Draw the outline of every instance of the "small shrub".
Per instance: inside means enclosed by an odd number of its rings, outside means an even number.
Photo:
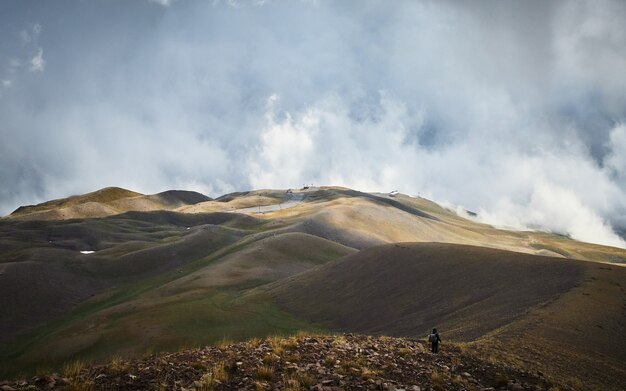
[[[80,360],[75,361],[64,364],[63,369],[62,367],[62,372],[65,377],[72,379],[77,377],[85,366],[84,362]]]
[[[283,391],[300,391],[301,389],[300,384],[298,380],[292,377],[285,377],[283,380]]]
[[[255,348],[259,346],[261,341],[260,340],[259,338],[251,338],[251,339],[247,341],[247,345],[252,348]]]
[[[278,356],[282,355],[284,351],[283,344],[283,338],[279,336],[273,336],[268,338],[268,342],[274,354],[278,355]]]
[[[143,359],[144,358],[147,358],[153,355],[154,353],[154,348],[152,347],[147,347],[142,354]]]
[[[457,375],[452,379],[452,383],[457,386],[464,386],[466,385],[466,381],[461,376]]]
[[[263,363],[269,365],[273,365],[277,363],[280,359],[280,357],[274,354],[269,353],[264,356],[262,360]]]
[[[220,349],[224,349],[226,348],[233,343],[232,340],[229,339],[225,337],[223,337],[215,346]]]
[[[335,365],[337,360],[335,356],[326,356],[324,359],[324,363],[328,366],[332,366]]]
[[[300,354],[297,352],[295,352],[285,357],[285,360],[289,362],[296,363],[300,362],[301,358]]]
[[[409,348],[401,348],[398,350],[398,354],[402,356],[408,356],[412,354],[414,352]]]
[[[336,346],[342,346],[346,344],[347,342],[346,337],[341,335],[334,338],[333,343]]]
[[[361,371],[361,377],[365,380],[373,379],[381,375],[381,371],[369,369],[370,368],[362,368]]]
[[[298,342],[297,338],[293,337],[289,337],[291,338],[285,339],[282,342],[282,347],[287,350],[293,350],[298,347]]]
[[[295,377],[296,379],[303,388],[308,389],[315,385],[316,381],[315,377],[305,372],[298,372]]]
[[[445,381],[443,375],[437,372],[433,372],[431,375],[431,380],[433,384],[434,389],[439,390],[444,390]]]
[[[347,375],[354,374],[353,369],[358,369],[359,365],[354,361],[350,360],[345,360],[340,363],[340,367],[336,371],[337,373],[343,375]]]
[[[508,377],[502,374],[496,374],[494,381],[495,383],[494,385],[497,387],[506,387],[508,384]]]
[[[257,380],[266,381],[272,381],[274,378],[274,367],[268,365],[264,365],[257,368],[255,376]]]
[[[228,379],[228,374],[225,369],[225,366],[223,362],[218,362],[213,365],[210,370],[206,373],[199,379],[199,383],[201,384],[200,391],[207,391],[214,390],[218,384],[226,382]]]
[[[121,357],[117,356],[111,360],[110,365],[110,369],[115,372],[123,372],[127,370],[128,368],[128,363],[124,361]]]

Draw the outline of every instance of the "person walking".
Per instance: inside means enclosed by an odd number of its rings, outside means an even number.
[[[431,344],[431,352],[434,353],[438,353],[438,346],[441,341],[441,340],[436,328],[433,328],[432,333],[429,335],[428,340]]]

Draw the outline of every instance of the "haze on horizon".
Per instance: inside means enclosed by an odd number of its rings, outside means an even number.
[[[237,190],[298,187],[305,183],[341,185],[366,191],[400,191],[479,212],[482,220],[491,224],[556,231],[584,241],[626,247],[626,34],[626,2],[620,1],[397,1],[244,1],[158,0],[97,2],[9,0],[0,3],[0,214],[9,213],[17,207],[113,185],[147,193],[171,189],[195,190],[214,196]]]

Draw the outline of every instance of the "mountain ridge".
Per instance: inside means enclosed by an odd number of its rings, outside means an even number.
[[[613,390],[626,373],[620,340],[626,319],[623,309],[626,250],[580,242],[558,235],[542,232],[501,230],[463,217],[427,199],[400,194],[366,193],[337,186],[286,190],[267,189],[228,194],[215,200],[194,192],[168,191],[153,195],[134,195],[121,189],[75,197],[33,213],[0,219],[0,378],[32,373],[47,366],[51,372],[73,358],[102,364],[114,356],[139,357],[146,351],[176,351],[184,347],[217,344],[222,340],[243,341],[268,335],[347,331],[410,337],[427,334],[429,327],[440,326],[447,340],[476,344],[478,354],[546,373],[554,378],[578,380]],[[97,205],[105,209],[105,215],[99,215]]]

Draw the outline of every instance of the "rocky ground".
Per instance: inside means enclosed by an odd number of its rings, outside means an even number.
[[[66,366],[62,373],[20,381],[0,382],[0,390],[4,391],[29,389],[62,390],[258,390],[314,390],[318,391],[363,390],[549,390],[553,386],[539,373],[531,373],[499,364],[484,361],[454,345],[442,344],[440,354],[429,353],[425,342],[414,339],[348,335],[279,337],[170,353],[162,353],[128,361],[117,359],[105,365],[86,366],[79,362]]]

